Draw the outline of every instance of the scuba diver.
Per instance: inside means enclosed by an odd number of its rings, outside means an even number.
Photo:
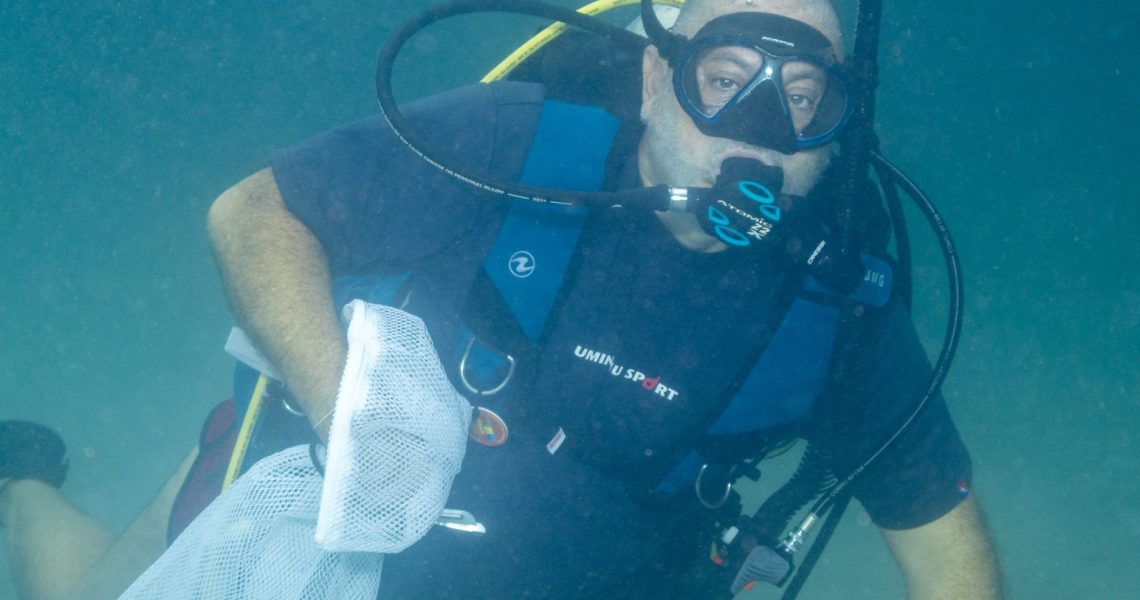
[[[477,406],[468,450],[447,505],[470,512],[486,529],[482,535],[437,526],[412,548],[386,558],[380,598],[725,598],[758,582],[786,585],[802,538],[783,536],[802,500],[782,490],[756,514],[744,514],[734,481],[758,475],[758,460],[799,437],[810,442],[800,470],[813,498],[829,485],[861,503],[884,537],[904,576],[910,598],[1000,598],[998,566],[971,483],[971,461],[940,395],[910,415],[932,372],[894,278],[881,214],[856,218],[834,203],[836,143],[853,117],[839,18],[828,0],[688,0],[668,33],[646,20],[649,43],[632,59],[632,77],[616,77],[618,102],[599,108],[560,97],[556,86],[506,80],[451,90],[331,131],[273,155],[270,164],[220,195],[210,210],[208,227],[236,319],[282,381],[269,387],[262,430],[247,459],[297,443],[326,441],[347,349],[338,309],[352,297],[392,305],[423,318],[453,383]],[[56,500],[63,450],[0,459],[0,520],[7,529],[9,554],[27,597],[93,596],[85,586],[110,557],[142,572],[168,533],[175,537],[204,501],[187,491],[219,468],[212,447],[233,448],[238,410],[217,408],[193,469],[182,468],[132,534],[135,551],[125,551],[92,523],[57,518],[72,509]],[[51,432],[10,427],[56,448]],[[649,208],[637,204],[648,190],[667,194]],[[76,550],[75,561],[47,561],[42,555]],[[55,520],[53,536],[37,539],[36,528]],[[567,189],[566,201],[533,190]]]

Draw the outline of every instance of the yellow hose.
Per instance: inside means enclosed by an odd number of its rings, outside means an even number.
[[[268,378],[264,374],[260,374],[254,389],[233,449],[222,486],[223,491],[229,487],[240,473],[252,435],[253,429],[256,424],[261,409],[264,392],[268,382]]]
[[[482,84],[502,79],[533,54],[563,33],[567,27],[566,23],[557,22],[547,27],[531,38],[504,59],[481,80]],[[577,12],[592,16],[623,6],[640,2],[640,0],[597,0],[581,8]],[[660,4],[677,7],[683,6],[684,0],[655,0],[655,4]]]

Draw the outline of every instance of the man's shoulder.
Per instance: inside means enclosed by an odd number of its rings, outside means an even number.
[[[288,168],[283,158],[294,158],[296,162],[319,165],[323,163],[375,174],[392,171],[428,179],[437,174],[417,154],[422,152],[479,172],[486,172],[503,177],[514,177],[521,165],[538,125],[544,100],[544,88],[538,84],[515,82],[497,82],[490,84],[472,84],[408,102],[400,108],[409,124],[427,145],[413,153],[396,133],[383,115],[379,114],[328,130],[278,154],[273,167]]]
[[[518,178],[534,137],[543,106],[543,87],[534,84],[498,83],[466,86],[410,102],[400,109],[427,145],[411,150],[380,115],[343,125],[275,153],[270,163],[287,208],[315,234],[342,272],[382,258],[421,256],[467,232],[472,226],[499,212],[499,203],[479,202],[482,193],[456,178],[447,176],[419,155],[419,151],[475,173],[487,173],[500,178]],[[424,198],[431,198],[433,210],[422,211]]]
[[[453,140],[456,131],[476,131],[507,127],[517,123],[519,128],[536,122],[545,98],[544,89],[540,84],[507,81],[492,83],[476,83],[416,99],[400,107],[409,122],[431,141]],[[381,113],[356,121],[343,124],[326,132],[322,136],[348,137],[373,136],[391,131],[391,126]]]
[[[408,120],[424,136],[425,140],[441,151],[454,154],[451,158],[466,162],[471,152],[485,157],[492,154],[488,149],[499,152],[517,147],[527,148],[538,124],[544,98],[543,86],[516,82],[498,82],[490,84],[475,84],[454,89],[409,103],[405,110]],[[496,171],[493,164],[473,164],[474,167]]]
[[[487,84],[477,83],[451,89],[410,102],[405,105],[404,110],[411,118],[427,113],[452,113],[456,111],[467,112],[513,106],[539,106],[545,100],[545,89],[541,84],[525,82],[504,81]]]

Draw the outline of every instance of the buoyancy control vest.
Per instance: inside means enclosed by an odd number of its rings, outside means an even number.
[[[476,405],[492,409],[523,380],[529,357],[540,350],[547,326],[567,279],[572,278],[575,251],[591,209],[513,201],[498,227],[484,227],[464,240],[461,248],[431,256],[407,272],[341,277],[333,283],[337,306],[356,298],[406,309],[424,320],[453,384]],[[865,254],[862,259],[868,271],[863,283],[850,295],[838,295],[808,276],[786,277],[766,340],[757,340],[756,351],[731,378],[722,394],[695,408],[683,431],[663,434],[682,441],[659,453],[650,466],[631,475],[631,491],[670,494],[694,488],[698,499],[710,507],[725,502],[731,482],[745,472],[737,466],[797,432],[796,427],[826,386],[842,309],[857,305],[884,306],[891,296],[892,270],[884,260]],[[603,186],[620,122],[600,108],[547,99],[520,179],[527,185],[594,191]],[[250,439],[240,463],[246,466],[277,450],[313,439],[304,415],[266,410],[249,429]],[[250,368],[240,364],[235,379],[235,399],[250,398],[259,378]],[[287,410],[292,404],[279,385],[272,393]],[[597,353],[583,358],[603,363],[613,358]]]

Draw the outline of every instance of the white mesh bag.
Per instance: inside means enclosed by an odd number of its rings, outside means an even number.
[[[421,320],[397,309],[354,301],[344,311],[352,316],[348,330],[349,356],[332,421],[325,481],[315,537],[327,550],[397,553],[421,538],[439,517],[465,453],[472,406],[452,388]]]
[[[471,407],[449,384],[421,320],[392,308],[355,301],[347,306],[349,354],[333,417],[324,479],[314,468],[308,446],[293,447],[261,460],[196,518],[169,549],[120,598],[168,600],[242,598],[271,600],[345,598],[375,599],[384,553],[398,552],[420,539],[439,517],[464,454]]]

